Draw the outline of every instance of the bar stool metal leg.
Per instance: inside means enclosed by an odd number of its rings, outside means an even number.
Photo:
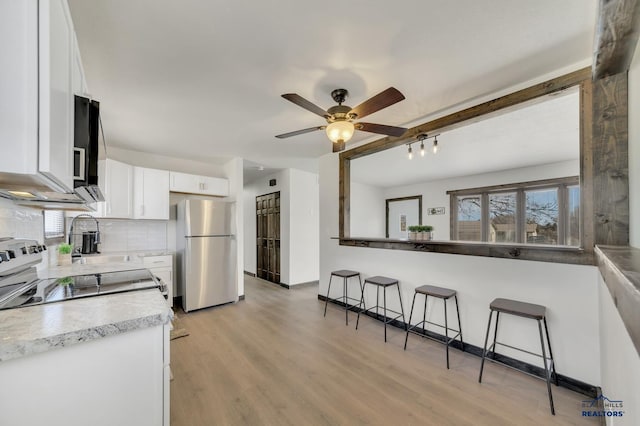
[[[403,308],[403,304],[400,290],[399,285],[400,284],[396,284],[398,290],[400,306],[401,308],[402,319],[404,324],[405,331],[409,330],[408,329],[404,312]]]
[[[383,287],[383,305],[384,315],[383,319],[384,325],[384,341],[387,342],[387,318],[386,299],[386,287]]]
[[[445,337],[446,353],[447,369],[449,369],[449,345],[448,330],[447,309],[447,299],[443,299],[444,307],[444,312],[445,332]]]
[[[458,330],[460,334],[460,340],[463,353],[464,351],[464,346],[460,319],[459,308],[457,299],[457,295],[454,295],[454,298],[456,306],[456,310],[458,322]]]
[[[493,311],[490,311],[490,314],[486,333],[484,346],[480,372],[479,377],[479,383],[481,383],[482,376],[485,359],[487,352],[487,346],[490,330],[492,319]]]
[[[426,335],[426,321],[427,303],[428,296],[429,295],[425,294],[424,301],[423,320],[422,325],[423,331],[423,335]]]
[[[492,359],[495,359],[495,353],[497,337],[498,325],[500,312],[498,311],[496,311],[496,317],[494,334],[493,343],[491,347],[493,348],[491,352],[492,352]]]
[[[343,299],[345,306],[345,322],[348,327],[348,307],[347,288],[347,278],[343,276]]]
[[[324,315],[326,318],[327,306],[329,299],[329,295],[330,291],[331,283],[333,277],[333,273],[330,277],[330,280],[328,286],[327,294],[325,302]]]
[[[417,293],[414,293],[411,310],[410,313],[409,324],[410,324],[414,307],[416,297]],[[404,348],[404,350],[406,350],[409,332],[407,328],[406,334]]]
[[[543,319],[547,341],[551,363],[552,370],[554,378],[554,382],[557,387],[558,385],[558,379],[555,367],[555,361],[553,357],[550,341],[549,334],[547,326],[546,317],[543,318]]]
[[[363,305],[364,303],[365,291],[366,281],[361,287],[362,289],[361,294],[361,298],[360,305]],[[358,329],[360,314],[362,311],[362,309],[360,309],[357,315],[356,330]]]
[[[539,333],[542,351],[542,355],[545,372],[545,376],[548,392],[550,407],[552,415],[555,415],[553,400],[551,390],[550,378],[550,374],[549,370],[547,366],[547,361],[544,341],[541,322],[539,319],[538,322]]]
[[[361,302],[362,306],[359,305],[359,310],[363,310],[362,309],[363,306],[366,311],[366,305],[364,301],[364,288],[361,277],[358,273],[359,283],[360,283],[361,295]]]

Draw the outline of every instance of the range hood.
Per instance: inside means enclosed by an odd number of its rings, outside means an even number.
[[[88,204],[104,201],[104,197],[100,189],[97,185],[84,186],[76,187],[72,193],[54,191],[51,185],[45,185],[40,176],[5,173],[0,173],[0,197],[9,199],[21,205],[52,209],[93,210]]]

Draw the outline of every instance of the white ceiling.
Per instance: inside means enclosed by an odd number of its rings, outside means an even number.
[[[332,150],[329,142],[321,131],[282,140],[275,139],[276,134],[323,124],[323,119],[281,98],[280,94],[294,92],[325,108],[332,106],[330,91],[343,86],[352,93],[346,104],[353,106],[392,85],[406,95],[406,100],[367,117],[367,121],[393,125],[403,125],[460,102],[494,92],[591,58],[597,0],[476,1],[407,0],[403,1],[367,0],[310,2],[297,0],[225,1],[201,0],[69,0],[91,94],[100,102],[107,145],[218,164],[231,156],[239,156],[271,169],[287,167],[316,170],[318,157]],[[377,139],[363,132],[352,140]]]
[[[550,95],[544,100],[443,133],[438,136],[438,152],[434,155],[431,150],[433,139],[425,143],[425,157],[420,156],[420,143],[412,143],[413,159],[408,160],[408,146],[401,146],[353,160],[350,167],[352,180],[380,187],[389,187],[448,178],[575,160],[579,159],[579,93],[577,87],[558,94]]]

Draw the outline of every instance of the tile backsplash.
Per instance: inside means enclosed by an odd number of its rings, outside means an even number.
[[[18,206],[7,200],[0,199],[0,237],[9,237],[33,239],[43,243],[44,227],[42,210]]]
[[[168,246],[167,240],[168,221],[144,220],[109,219],[98,219],[101,233],[101,240],[100,251],[104,253],[115,252],[150,251],[166,251]],[[0,199],[0,238],[4,237],[25,238],[44,242],[44,224],[42,210],[19,206],[8,200]],[[91,220],[77,220],[75,233],[87,230],[95,230],[95,223]],[[68,231],[72,218],[66,218],[67,233]]]
[[[150,251],[163,251],[167,250],[167,221],[143,220],[103,219],[98,219],[101,233],[100,253],[117,252]],[[89,221],[82,221],[82,226],[87,226],[86,230],[94,230],[94,225]],[[76,224],[81,223],[78,220]]]

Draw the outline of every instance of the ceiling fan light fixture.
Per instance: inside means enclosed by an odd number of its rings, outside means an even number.
[[[329,124],[326,128],[326,133],[329,139],[334,143],[344,143],[350,140],[354,134],[355,128],[354,123],[344,120],[346,121],[336,121]]]

